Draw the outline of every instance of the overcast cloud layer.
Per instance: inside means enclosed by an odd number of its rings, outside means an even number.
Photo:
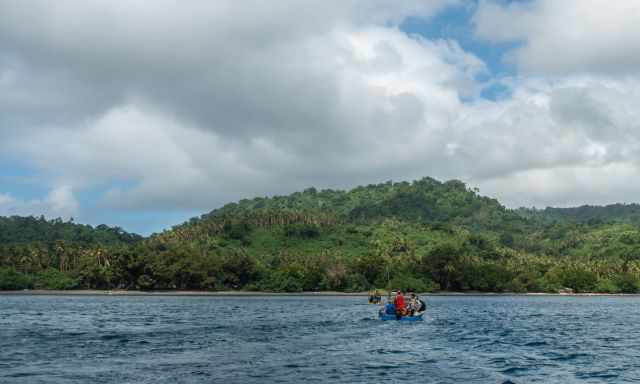
[[[340,188],[388,180],[408,180],[424,176],[461,179],[512,206],[593,204],[636,201],[640,187],[638,164],[640,157],[640,7],[633,1],[538,0],[521,3],[454,1],[339,1],[307,2],[195,1],[187,3],[168,1],[91,1],[0,1],[0,154],[38,175],[38,186],[49,191],[45,196],[25,198],[0,187],[0,214],[40,214],[83,217],[86,208],[76,197],[84,191],[100,191],[97,200],[102,209],[130,212],[206,211],[239,198],[292,192],[309,186]],[[456,40],[427,38],[404,33],[399,25],[409,16],[428,23],[448,7],[472,7],[475,39],[493,44],[515,43],[503,59],[516,67],[513,75],[496,77],[483,59],[463,49]],[[484,89],[499,86],[505,91],[495,101],[482,97]]]

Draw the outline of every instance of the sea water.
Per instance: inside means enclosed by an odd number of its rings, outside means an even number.
[[[428,312],[424,322],[411,323],[377,320],[377,306],[366,304],[365,297],[139,297],[105,296],[0,296],[0,383],[244,383],[357,382],[498,383],[610,383],[640,382],[640,297],[602,297],[498,296],[491,297],[453,296],[426,297]]]

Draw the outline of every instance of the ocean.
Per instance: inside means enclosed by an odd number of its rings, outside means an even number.
[[[409,323],[377,320],[377,306],[366,304],[366,297],[333,297],[263,296],[258,297],[114,296],[56,296],[0,295],[0,383],[291,383],[310,382],[327,383],[382,383],[415,381],[427,383],[640,383],[640,297],[603,296],[593,297],[545,296],[425,296],[429,309],[423,322]]]

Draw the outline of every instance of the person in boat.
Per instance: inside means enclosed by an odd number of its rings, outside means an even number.
[[[413,293],[411,293],[410,296],[409,302],[407,306],[407,313],[411,316],[412,316],[417,312],[418,306],[416,299],[416,295]]]
[[[395,298],[396,291],[391,291],[393,292],[389,292],[389,295],[386,304],[383,304],[383,309],[385,314],[392,315],[396,315]],[[392,297],[392,295],[394,297],[392,302],[391,298]]]
[[[422,312],[427,309],[426,308],[426,303],[418,297],[415,293],[411,293],[411,295],[408,307],[408,311],[412,316],[416,313],[418,313]]]
[[[410,302],[408,307],[411,314],[412,316],[416,313],[424,312],[426,309],[426,303],[417,296],[416,294],[412,293],[411,296]]]
[[[422,312],[426,311],[426,302],[416,296],[418,304],[419,304],[418,311],[418,312]]]
[[[395,304],[391,302],[387,302],[384,307],[384,313],[390,315],[395,315],[396,311],[395,306]]]
[[[395,304],[396,316],[399,318],[406,315],[406,309],[403,294],[401,290],[398,290],[397,293],[394,303]]]

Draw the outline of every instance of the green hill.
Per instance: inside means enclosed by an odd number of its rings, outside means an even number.
[[[77,224],[70,221],[66,222],[59,219],[47,220],[43,217],[38,218],[13,216],[11,217],[0,217],[0,245],[11,245],[37,243],[51,243],[57,241],[62,241],[86,245],[98,243],[109,245],[122,243],[131,244],[142,240],[141,236],[129,233],[117,227],[109,227],[105,225],[100,225],[94,228],[88,225]]]
[[[115,228],[79,226],[75,224],[31,218],[0,219],[0,288],[9,289],[23,288],[222,289],[285,291],[309,291],[326,290],[357,291],[377,287],[413,288],[417,290],[534,291],[555,291],[565,286],[577,291],[636,292],[640,287],[640,232],[633,219],[636,206],[580,207],[573,210],[511,210],[455,180],[445,182],[425,178],[413,182],[385,183],[358,187],[348,191],[309,189],[286,196],[249,199],[229,204],[171,229],[144,239]]]
[[[232,203],[203,216],[176,227],[160,236],[165,238],[177,235],[182,239],[193,239],[219,234],[223,231],[225,224],[234,225],[242,223],[252,227],[268,227],[276,225],[299,225],[338,226],[348,224],[377,224],[389,219],[394,219],[404,222],[435,226],[459,226],[468,230],[493,233],[514,232],[519,235],[529,227],[528,220],[499,204],[497,200],[482,196],[459,181],[453,180],[443,183],[431,178],[423,178],[412,183],[406,182],[394,183],[390,181],[385,183],[355,188],[349,191],[331,190],[318,191],[312,188],[286,196],[277,196],[269,198],[258,198]]]

